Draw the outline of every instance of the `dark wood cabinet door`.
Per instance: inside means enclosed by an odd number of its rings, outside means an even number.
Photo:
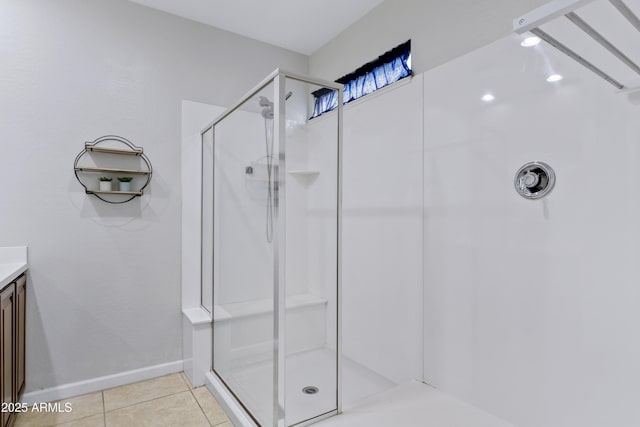
[[[16,322],[15,329],[16,333],[15,342],[16,372],[15,401],[18,402],[24,388],[25,380],[25,354],[26,320],[26,275],[22,275],[16,282],[16,303],[15,308],[16,312],[15,321]]]
[[[15,379],[14,374],[14,327],[15,291],[15,285],[13,283],[0,293],[0,393],[3,405],[14,402],[14,383]],[[3,411],[1,412],[2,427],[6,426],[12,413]]]

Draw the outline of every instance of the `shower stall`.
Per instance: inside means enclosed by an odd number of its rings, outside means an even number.
[[[324,126],[308,126],[316,90],[335,91],[342,97],[341,85],[276,70],[202,131],[202,305],[213,315],[212,370],[216,379],[241,407],[253,423],[260,426],[282,426],[305,425],[336,414],[340,411],[340,237],[341,205],[341,148],[342,106],[320,118]]]
[[[236,401],[238,411],[252,416],[232,421],[237,425],[288,426],[318,421],[325,427],[421,427],[425,425],[555,427],[639,426],[640,342],[636,329],[640,319],[640,200],[638,196],[640,149],[640,0],[556,0],[516,19],[514,33],[344,107],[344,127],[340,109],[309,120],[314,90],[340,90],[331,84],[275,72],[199,135],[202,125],[224,109],[199,116],[189,145],[203,150],[202,229],[193,226],[198,258],[202,239],[202,276],[185,282],[202,288],[185,309],[201,305],[213,314],[213,356],[203,355],[207,384],[225,408]],[[200,158],[194,155],[187,171],[199,171]],[[200,174],[182,184],[190,191]],[[191,361],[186,352],[185,373]]]

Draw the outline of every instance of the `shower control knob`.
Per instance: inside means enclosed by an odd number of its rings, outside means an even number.
[[[539,175],[536,174],[532,172],[528,172],[521,178],[522,182],[522,183],[525,187],[530,188],[534,187],[538,184],[540,180]]]
[[[514,185],[517,192],[523,197],[529,199],[537,199],[543,197],[551,191],[555,184],[555,173],[549,165],[543,162],[535,161],[526,164],[519,168],[515,176]]]

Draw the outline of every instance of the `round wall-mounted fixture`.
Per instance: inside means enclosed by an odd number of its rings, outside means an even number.
[[[555,184],[555,173],[549,165],[543,162],[538,161],[534,161],[525,164],[518,170],[515,176],[514,183],[517,192],[523,197],[529,199],[538,199],[543,197],[549,193],[553,188]]]

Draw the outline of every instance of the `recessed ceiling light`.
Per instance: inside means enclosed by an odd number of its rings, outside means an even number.
[[[546,80],[548,82],[557,82],[563,79],[563,76],[558,74],[552,74],[554,75],[550,75]]]
[[[531,47],[536,45],[540,43],[541,41],[542,40],[538,37],[532,36],[525,39],[521,42],[521,46],[526,47]]]
[[[483,95],[481,99],[482,101],[486,102],[490,102],[494,100],[495,100],[495,96],[491,94],[487,93],[488,94]]]

